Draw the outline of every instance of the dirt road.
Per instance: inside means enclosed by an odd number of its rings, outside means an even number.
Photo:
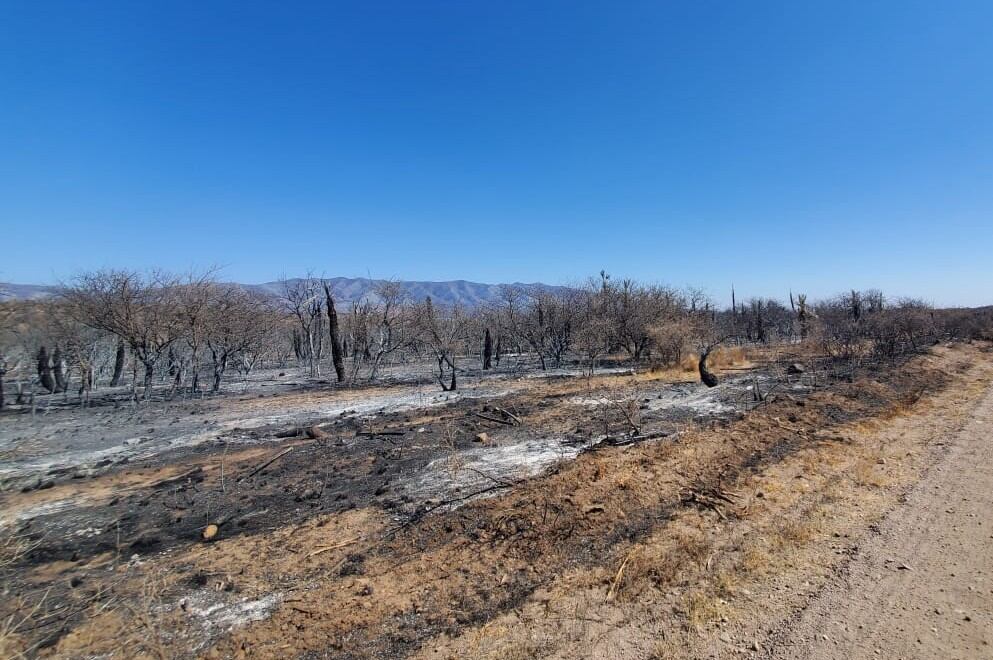
[[[993,474],[993,389],[988,391],[970,419],[956,434],[948,437],[936,463],[904,500],[879,526],[876,534],[868,535],[852,562],[801,612],[774,634],[766,647],[768,658],[852,659],[871,658],[993,658]]]

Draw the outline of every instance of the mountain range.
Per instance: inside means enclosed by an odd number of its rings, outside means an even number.
[[[470,307],[494,303],[500,299],[501,284],[490,284],[459,280],[434,282],[428,281],[408,281],[400,280],[399,283],[411,300],[420,301],[429,296],[437,303],[446,305],[458,303]],[[334,277],[329,279],[338,300],[344,304],[375,296],[376,287],[385,281],[366,278],[354,278]],[[0,282],[0,300],[40,300],[56,295],[60,287],[52,285],[20,284]],[[282,294],[283,281],[274,281],[260,284],[239,284],[245,288],[276,296]],[[514,283],[510,286],[541,289],[551,291],[565,288],[538,283]]]

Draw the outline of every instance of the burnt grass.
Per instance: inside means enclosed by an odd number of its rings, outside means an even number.
[[[497,552],[524,564],[541,564],[541,571],[515,571],[501,589],[477,571],[453,571],[465,592],[454,618],[445,607],[404,613],[331,637],[336,657],[405,656],[439,633],[455,634],[515,608],[565,569],[601,566],[620,544],[642,540],[664,527],[681,508],[692,506],[675,493],[661,494],[655,505],[645,507],[623,491],[605,495],[603,499],[627,514],[620,519],[586,515],[575,500],[532,480],[503,492],[498,509],[489,502],[473,501],[453,510],[437,509],[438,501],[414,501],[397,485],[438,457],[474,446],[474,435],[482,430],[496,437],[513,432],[516,441],[534,431],[526,425],[512,428],[482,420],[475,414],[499,406],[524,416],[562,404],[558,393],[536,401],[521,393],[483,401],[464,399],[435,408],[362,417],[345,413],[297,430],[283,426],[231,431],[210,443],[167,451],[139,464],[143,467],[220,464],[231,451],[285,438],[257,459],[227,465],[223,489],[216,474],[197,471],[116,497],[105,504],[40,516],[27,522],[21,532],[35,547],[14,566],[9,585],[18,593],[16,574],[59,560],[84,566],[87,560],[106,553],[153,555],[201,542],[205,525],[220,522],[220,538],[262,534],[321,515],[378,506],[395,518],[398,526],[385,542],[368,551],[349,554],[338,575],[363,575],[372,560],[397,566],[415,555],[452,546]],[[756,425],[746,450],[729,444],[723,460],[699,468],[693,482],[704,487],[731,486],[739,478],[782,460],[812,442],[838,441],[816,437],[817,430],[881,413],[896,400],[910,404],[923,394],[921,379],[892,364],[866,367],[855,378],[876,377],[886,386],[873,389],[839,379],[822,387],[837,396],[811,401],[804,395],[777,395],[750,414],[730,413],[698,423],[698,432],[748,431],[757,418],[778,418],[799,433]],[[577,442],[588,442],[603,427],[602,412],[583,407],[569,413],[569,431]],[[564,484],[577,478],[597,481],[594,457],[586,454],[570,465],[556,467],[540,481],[556,480],[565,471]],[[85,578],[85,569],[69,569],[48,597],[55,602]],[[675,430],[674,420],[659,412],[643,411],[643,428]],[[666,446],[693,440],[677,436],[641,447],[646,462]],[[53,629],[37,631],[49,646],[70,630],[74,621],[66,619]],[[288,444],[294,449],[252,476],[246,476]],[[949,380],[942,374],[929,374],[927,388],[940,389]],[[133,465],[111,465],[100,477],[131,469]],[[96,530],[82,537],[71,532],[78,529]],[[372,435],[375,431],[404,432],[400,435]],[[608,423],[624,425],[617,412]],[[197,586],[198,574],[190,573],[190,586]]]
[[[322,514],[331,514],[368,506],[380,506],[401,521],[420,517],[436,501],[416,501],[397,487],[403,479],[417,473],[431,461],[457,451],[480,446],[472,441],[480,431],[497,437],[506,430],[517,442],[535,433],[525,425],[512,428],[477,417],[477,411],[492,417],[497,406],[526,414],[554,407],[571,394],[553,394],[536,401],[517,394],[481,401],[465,398],[430,410],[428,423],[411,425],[418,410],[362,416],[346,413],[301,427],[280,425],[246,430],[236,428],[209,443],[165,451],[148,460],[107,464],[97,477],[107,477],[136,468],[153,468],[181,464],[220,466],[227,452],[271,442],[271,451],[251,464],[228,465],[223,492],[217,476],[208,479],[203,469],[113,498],[108,503],[38,516],[24,523],[23,534],[38,546],[23,558],[22,568],[54,561],[81,561],[106,552],[118,552],[126,558],[135,553],[161,552],[199,541],[206,525],[220,521],[220,537],[265,533]],[[599,412],[578,409],[572,416],[571,440],[578,443],[589,442],[604,426]],[[282,449],[279,439],[294,449],[251,477],[242,478],[256,466]],[[674,419],[645,411],[643,421],[660,428],[681,420],[682,414]],[[58,470],[43,482],[46,486],[74,481],[72,470]],[[620,412],[609,410],[611,428],[624,426]],[[80,528],[100,531],[80,537],[71,533]]]

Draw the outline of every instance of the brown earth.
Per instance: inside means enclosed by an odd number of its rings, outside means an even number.
[[[993,391],[991,387],[958,431],[934,433],[933,461],[923,477],[862,543],[854,559],[842,568],[809,605],[775,632],[768,657],[824,659],[843,658],[993,658],[993,457]]]

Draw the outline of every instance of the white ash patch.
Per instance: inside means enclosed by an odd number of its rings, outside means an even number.
[[[502,397],[510,393],[508,389],[477,388],[450,392],[438,392],[436,388],[426,389],[417,391],[371,396],[360,399],[353,399],[335,402],[331,405],[318,405],[309,410],[228,421],[220,426],[221,430],[249,429],[285,423],[305,424],[343,415],[362,417],[388,412],[392,413],[436,407],[466,399],[482,399]]]
[[[549,368],[548,370],[526,374],[524,378],[535,379],[559,378],[574,377],[585,377],[590,375],[589,368]],[[595,369],[593,376],[612,375],[634,375],[634,370],[629,367],[608,367]]]
[[[678,409],[687,410],[697,415],[715,415],[734,410],[735,406],[728,402],[725,398],[733,390],[731,381],[710,389],[701,383],[695,384],[679,384],[652,397],[645,403],[649,410],[656,411],[672,409]]]
[[[208,590],[199,590],[183,598],[178,605],[205,633],[205,643],[218,635],[226,633],[250,623],[268,618],[284,598],[280,592],[274,592],[257,599],[243,599],[230,602],[223,600],[221,593]]]
[[[648,410],[680,415],[699,416],[719,415],[739,409],[745,401],[749,400],[754,387],[753,378],[738,377],[727,379],[715,388],[709,388],[701,383],[678,383],[666,385],[658,391],[638,393],[636,400]],[[575,396],[567,401],[572,405],[591,407],[611,405],[624,402],[614,398],[587,396]],[[759,378],[759,387],[764,391],[768,384],[768,378]]]
[[[558,462],[575,458],[583,448],[572,444],[566,444],[559,438],[528,440],[517,444],[475,448],[436,459],[427,464],[420,475],[408,481],[404,487],[408,495],[418,499],[432,498],[444,500],[470,496],[475,491],[518,479],[537,476]]]

